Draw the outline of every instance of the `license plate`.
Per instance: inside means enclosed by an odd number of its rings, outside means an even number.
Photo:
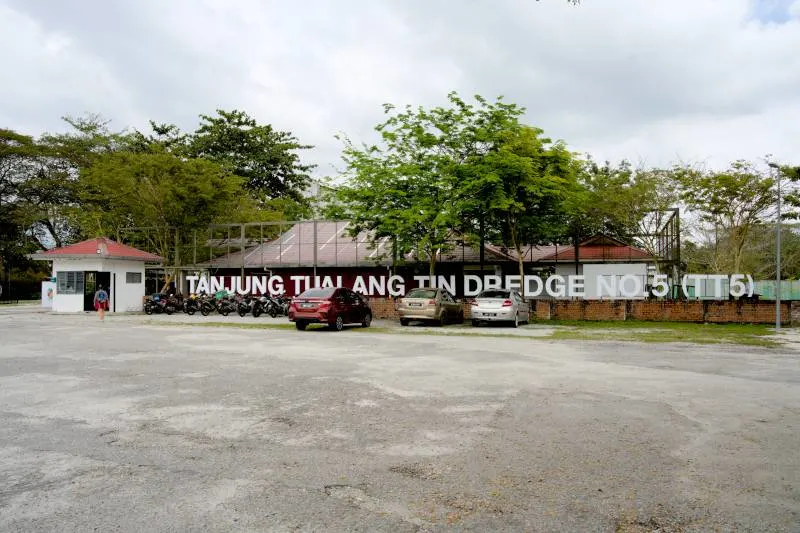
[[[301,308],[313,308],[314,306],[314,304],[312,303],[302,303],[301,306]]]
[[[495,317],[498,315],[495,313],[484,313],[484,316],[491,317]]]
[[[409,306],[412,307],[422,307],[422,304],[420,303],[410,303]]]

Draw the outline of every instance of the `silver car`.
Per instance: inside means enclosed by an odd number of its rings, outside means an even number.
[[[516,327],[521,323],[527,323],[530,318],[529,305],[517,291],[505,290],[487,290],[479,294],[471,304],[471,317],[473,326],[479,326],[483,323],[490,322],[507,322]]]

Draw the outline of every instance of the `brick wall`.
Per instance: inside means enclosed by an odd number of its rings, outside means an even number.
[[[536,300],[530,303],[536,320],[560,320],[621,321],[627,320],[728,323],[775,323],[775,302],[766,301],[754,303],[746,303],[739,301],[657,301],[635,300]],[[399,319],[394,299],[383,297],[368,298],[375,319]],[[781,324],[800,324],[800,302],[784,302],[781,308]],[[464,302],[464,319],[469,321],[471,308],[468,302]]]
[[[369,303],[373,314],[373,318],[380,319],[398,319],[399,317],[395,305],[395,299],[383,297],[377,298],[369,298]]]
[[[373,297],[368,298],[370,307],[373,314],[373,318],[380,319],[399,319],[399,315],[396,309],[396,304],[395,299],[383,297]],[[464,302],[464,314],[465,320],[469,320],[471,316],[471,307],[468,302]]]
[[[696,322],[704,322],[704,306],[702,301],[627,301],[627,307],[628,311],[627,316],[628,320],[657,321]]]
[[[775,323],[775,303],[767,301],[754,303],[746,303],[739,301],[660,301],[624,300],[536,300],[533,304],[536,318],[540,320],[609,320],[675,321],[690,322],[738,323]],[[781,324],[800,323],[800,302],[796,304],[787,302],[781,305]]]
[[[552,318],[550,301],[542,300],[535,300],[532,305],[532,310],[536,319],[543,320],[549,320]]]

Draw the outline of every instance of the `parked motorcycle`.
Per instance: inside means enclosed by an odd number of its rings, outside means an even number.
[[[281,315],[288,316],[289,308],[291,304],[291,298],[285,295],[279,295],[274,298],[275,305],[276,304]]]
[[[196,295],[192,293],[184,302],[183,307],[183,311],[190,316],[195,314],[196,312],[200,311],[200,306],[201,302],[200,298]]]
[[[223,316],[227,316],[231,313],[237,311],[237,304],[231,297],[225,297],[217,301],[217,312]]]
[[[199,298],[199,308],[200,311],[203,316],[207,316],[212,313],[217,312],[217,299],[213,298],[206,295]]]
[[[254,300],[252,306],[252,314],[256,318],[265,313],[270,315],[273,318],[277,316],[278,312],[278,307],[275,301],[267,295],[261,295]]]
[[[176,309],[175,302],[165,295],[159,294],[153,294],[144,304],[144,312],[148,315],[164,313],[170,315],[174,313]]]
[[[239,296],[236,300],[236,308],[237,312],[240,317],[244,317],[252,312],[254,300],[248,296]]]

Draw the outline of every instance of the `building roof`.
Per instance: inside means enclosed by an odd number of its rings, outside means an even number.
[[[307,221],[294,224],[276,239],[247,247],[244,251],[234,251],[198,265],[213,268],[269,268],[323,267],[367,267],[392,265],[390,237],[379,238],[375,243],[371,232],[363,231],[354,237],[350,233],[350,224],[346,221]],[[598,235],[581,244],[579,258],[581,262],[626,261],[636,262],[652,261],[651,256],[645,251],[609,237]],[[528,246],[522,249],[524,263],[575,262],[574,248],[569,245],[549,245],[545,246]],[[469,244],[462,238],[454,238],[449,249],[440,254],[437,263],[459,263],[476,264],[480,262],[480,247]],[[484,246],[484,264],[517,262],[517,252],[487,242]],[[427,264],[427,259],[412,252],[403,257],[406,263],[422,262]],[[239,239],[233,244],[241,246]]]
[[[364,230],[354,237],[349,232],[350,226],[348,221],[306,221],[295,224],[278,238],[240,251],[233,252],[203,263],[202,266],[221,268],[287,268],[311,266],[315,264],[315,247],[316,251],[316,267],[388,266],[392,263],[390,237],[382,237],[373,242],[373,233]],[[479,249],[463,242],[463,239],[454,239],[451,248],[440,254],[438,261],[442,263],[454,262],[479,263]],[[485,263],[516,261],[513,255],[494,245],[485,244]],[[425,261],[412,252],[404,258],[406,262]],[[316,225],[316,240],[314,236]]]
[[[162,257],[106,238],[94,238],[74,244],[32,254],[31,258],[39,260],[51,260],[60,258],[67,259],[97,258],[127,260],[135,260],[149,262],[164,262]]]
[[[651,262],[655,259],[646,251],[640,248],[632,246],[611,237],[603,235],[597,235],[579,244],[578,257],[579,262]],[[539,258],[539,262],[547,263],[562,262],[575,262],[575,246],[559,246],[557,251]]]

